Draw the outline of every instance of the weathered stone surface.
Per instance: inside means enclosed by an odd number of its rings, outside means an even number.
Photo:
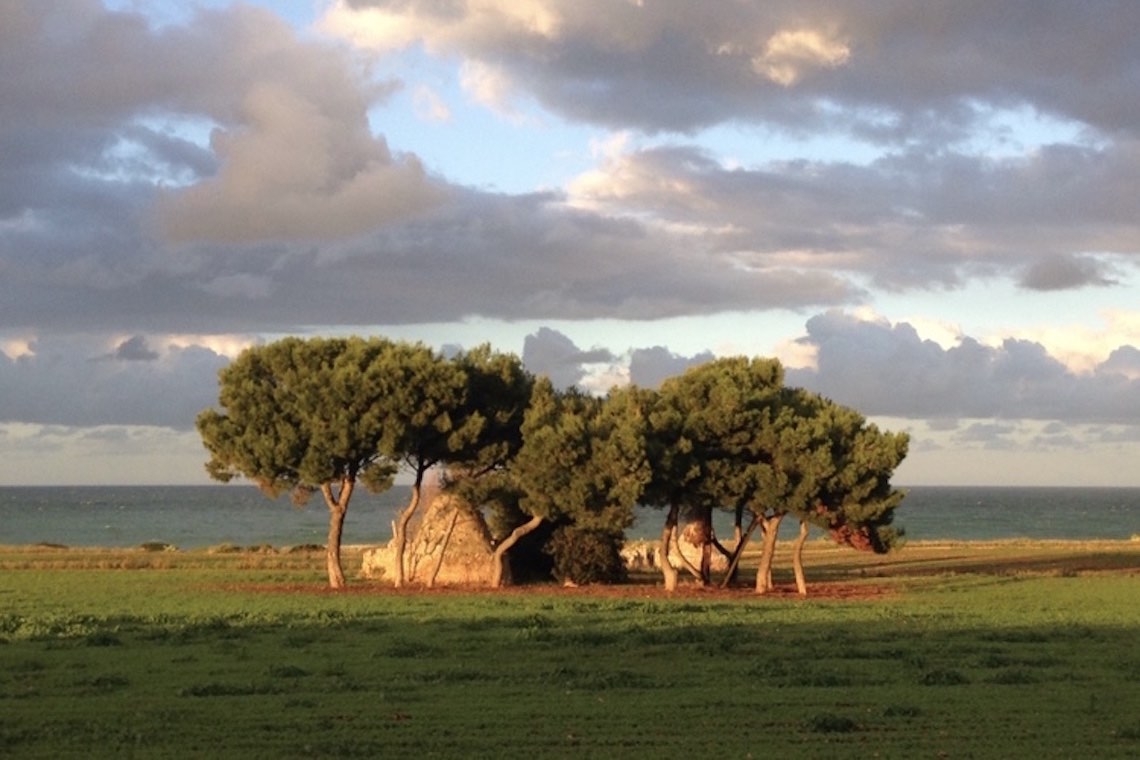
[[[455,496],[425,489],[419,516],[414,518],[409,528],[409,539],[405,553],[406,571],[405,576],[408,582],[430,585],[484,585],[489,583],[493,548],[490,532],[479,512]],[[362,575],[374,579],[390,579],[394,577],[394,546],[390,544],[365,550],[362,563]]]
[[[672,565],[680,571],[690,566],[699,568],[701,560],[704,529],[700,523],[691,522],[684,525],[670,547],[670,560]],[[661,566],[661,542],[657,540],[635,540],[626,543],[620,551],[627,570],[659,570]],[[711,557],[711,571],[715,573],[727,570],[728,560],[719,552],[714,550]]]
[[[705,526],[696,520],[685,524],[670,549],[670,558],[674,566],[680,569],[691,566],[700,568],[702,554],[702,548],[705,538]],[[714,549],[711,555],[710,571],[716,573],[723,572],[727,569],[728,561],[720,552]]]
[[[659,568],[660,541],[634,540],[625,543],[619,553],[627,570],[654,570]]]
[[[680,532],[670,547],[670,559],[672,566],[679,570],[687,569],[690,565],[699,569],[702,551],[703,529],[698,523],[688,523]],[[660,540],[635,540],[626,543],[620,552],[627,570],[657,570],[661,568],[662,551]],[[722,572],[726,570],[728,561],[720,552],[714,551],[711,557],[711,572]]]

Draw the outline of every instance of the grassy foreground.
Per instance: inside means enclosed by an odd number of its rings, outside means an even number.
[[[620,589],[529,588],[521,591],[396,591],[357,580],[346,594],[325,592],[320,554],[104,551],[0,547],[0,757],[231,757],[393,756],[465,757],[1140,757],[1140,541],[1087,543],[912,544],[889,558],[869,557],[813,542],[807,557],[812,596],[686,589],[668,597],[650,578]],[[776,582],[787,584],[786,563],[778,559]],[[351,551],[345,567],[359,566]]]

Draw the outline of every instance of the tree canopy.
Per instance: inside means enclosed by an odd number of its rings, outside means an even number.
[[[657,393],[648,395],[650,441],[649,448],[654,474],[646,490],[645,503],[669,509],[662,538],[662,566],[667,587],[676,585],[676,574],[668,559],[679,513],[683,513],[703,524],[702,563],[695,571],[702,582],[708,583],[712,550],[726,551],[712,531],[712,511],[719,508],[738,510],[752,497],[770,463],[773,419],[778,410],[784,371],[777,360],[731,357],[702,364],[666,381]]]
[[[496,558],[498,574],[493,578],[493,585],[500,585],[503,556],[519,539],[538,528],[543,521],[567,517],[579,528],[620,533],[633,522],[633,510],[651,474],[645,452],[643,415],[634,389],[614,389],[603,399],[574,390],[556,391],[547,377],[537,379],[521,428],[522,444],[509,467],[508,479],[516,498],[514,505],[523,520],[498,544]]]
[[[330,588],[341,588],[346,584],[340,561],[340,546],[345,514],[358,480],[376,491],[389,487],[396,468],[391,430],[384,401],[386,386],[382,379],[396,345],[384,339],[288,339],[248,349],[219,373],[219,409],[206,409],[197,416],[197,428],[210,457],[206,469],[212,477],[225,483],[238,476],[247,477],[272,496],[291,491],[297,503],[304,503],[313,491],[320,490],[330,515],[326,562]]]
[[[820,526],[836,541],[877,553],[891,549],[900,534],[891,523],[903,496],[889,482],[907,452],[907,435],[881,431],[856,411],[804,389],[785,387],[782,366],[774,359],[731,357],[705,363],[665,382],[659,391],[617,387],[601,398],[574,389],[556,390],[548,379],[531,377],[517,357],[482,346],[447,358],[425,346],[376,338],[289,338],[245,351],[219,374],[219,408],[201,412],[196,424],[210,456],[206,470],[217,480],[248,477],[271,495],[289,491],[299,503],[319,489],[330,513],[326,563],[330,587],[344,586],[340,547],[345,514],[358,481],[375,490],[389,487],[401,466],[412,478],[411,497],[394,524],[395,585],[405,583],[404,548],[427,472],[438,467],[447,485],[478,506],[497,505],[505,521],[492,563],[501,571],[506,551],[545,521],[573,524],[560,540],[565,545],[576,536],[620,535],[631,524],[635,504],[667,509],[661,555],[667,588],[675,587],[677,572],[668,559],[680,514],[702,526],[701,562],[692,571],[707,584],[712,551],[719,551],[729,560],[728,582],[755,527],[764,538],[757,591],[770,586],[770,565],[779,522],[790,513],[802,526],[794,557],[798,586],[804,588],[799,554],[810,525]],[[733,513],[735,532],[731,550],[714,535],[712,515],[718,509]]]
[[[402,357],[404,378],[395,382],[415,385],[411,393],[391,394],[389,415],[399,432],[394,438],[391,450],[394,456],[401,457],[413,476],[410,502],[398,517],[394,529],[395,563],[395,586],[405,582],[404,552],[407,540],[407,528],[420,502],[424,477],[430,468],[441,466],[448,468],[452,479],[472,481],[507,466],[521,446],[521,427],[534,380],[515,355],[496,353],[485,345],[448,359],[435,355],[418,354]]]

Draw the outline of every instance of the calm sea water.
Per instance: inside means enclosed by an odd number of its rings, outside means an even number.
[[[150,541],[162,541],[187,549],[223,544],[288,546],[307,543],[324,544],[328,514],[317,494],[305,509],[294,508],[287,497],[270,501],[250,485],[213,486],[113,487],[0,487],[0,544],[52,543],[73,546],[129,547]],[[1140,488],[1050,488],[912,487],[895,518],[912,540],[955,539],[981,540],[1019,538],[1054,539],[1127,539],[1140,533]],[[348,511],[344,537],[346,543],[382,543],[389,539],[395,511],[407,501],[408,488],[399,486],[377,496],[358,490]],[[643,509],[628,534],[632,537],[657,537],[662,526],[662,513]],[[795,527],[785,526],[790,537]]]

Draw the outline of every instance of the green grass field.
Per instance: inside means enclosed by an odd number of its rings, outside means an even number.
[[[401,592],[357,580],[346,594],[325,592],[320,555],[70,550],[25,547],[0,549],[0,757],[599,757],[1140,757],[1140,542],[1081,544],[912,544],[888,558],[863,556],[818,542],[807,553],[812,596],[684,589],[669,597],[650,576],[620,589],[437,590]],[[785,563],[778,559],[776,583],[790,584]]]

